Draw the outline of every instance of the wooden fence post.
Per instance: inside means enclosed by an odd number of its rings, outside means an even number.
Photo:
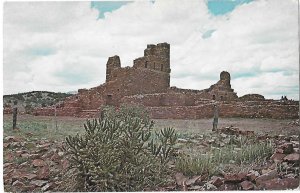
[[[18,110],[17,105],[17,101],[14,101],[13,112],[13,130],[17,129],[17,114]]]

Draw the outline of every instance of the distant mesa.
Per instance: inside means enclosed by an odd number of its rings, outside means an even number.
[[[144,106],[149,112],[152,118],[165,119],[191,119],[210,118],[213,114],[213,105],[218,104],[221,117],[237,117],[260,118],[297,118],[299,106],[298,102],[294,101],[285,101],[267,100],[262,95],[254,94],[249,94],[239,98],[230,83],[230,73],[225,71],[220,72],[220,80],[215,84],[204,90],[185,89],[174,87],[170,87],[170,76],[171,72],[170,61],[170,44],[166,43],[160,43],[158,44],[149,44],[144,51],[143,56],[133,60],[133,67],[121,67],[121,62],[120,57],[116,55],[108,58],[106,66],[106,82],[94,88],[86,89],[79,89],[77,94],[71,96],[65,99],[64,102],[56,105],[56,111],[57,115],[66,116],[89,117],[94,117],[99,116],[104,106],[109,105],[117,107],[124,104],[131,104]],[[35,115],[54,115],[54,107],[47,107],[45,108],[36,108],[33,113]]]

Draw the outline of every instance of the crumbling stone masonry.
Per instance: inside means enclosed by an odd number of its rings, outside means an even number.
[[[147,108],[153,118],[170,119],[190,119],[211,118],[213,115],[213,105],[218,104],[220,117],[270,118],[298,118],[299,102],[289,101],[284,103],[274,100],[266,100],[262,95],[254,94],[249,94],[239,98],[232,88],[230,82],[231,78],[229,73],[225,71],[221,72],[219,81],[207,89],[201,90],[183,89],[175,87],[170,87],[170,45],[167,43],[161,43],[156,45],[150,44],[144,51],[144,56],[133,60],[133,67],[121,67],[121,62],[119,56],[115,56],[109,57],[106,66],[106,82],[99,86],[89,89],[79,89],[77,94],[66,99],[63,104],[57,105],[57,116],[64,116],[93,117],[99,116],[104,105],[110,105],[118,107],[122,104],[130,104],[141,105]],[[52,107],[34,109],[34,115],[46,115],[50,116],[54,115],[54,108]]]

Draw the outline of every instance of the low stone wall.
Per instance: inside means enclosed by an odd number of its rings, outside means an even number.
[[[189,106],[191,107],[183,106],[161,107],[146,107],[146,108],[150,114],[150,117],[156,119],[193,119],[208,118],[212,117],[213,113],[213,105],[203,105],[201,106]]]
[[[56,111],[56,115],[59,116],[76,116],[81,112],[81,108],[77,107],[69,107],[67,108],[58,108]],[[36,108],[32,113],[33,115],[38,116],[54,116],[55,114],[55,109],[52,107],[46,107],[44,108]]]
[[[141,105],[149,107],[171,106],[194,106],[197,97],[195,94],[191,94],[171,93],[155,93],[157,94],[152,94],[136,95],[123,97],[121,101],[122,104],[134,104]]]
[[[219,108],[219,116],[225,118],[235,117],[246,118],[263,118],[286,119],[294,119],[299,117],[299,105],[295,104],[285,105],[280,105],[272,103],[262,103],[258,105],[250,102],[249,103],[245,102],[234,102],[230,103],[222,103],[218,104]],[[159,107],[146,107],[150,114],[152,118],[159,119],[190,119],[213,118],[213,103],[205,105],[193,106],[181,106]]]

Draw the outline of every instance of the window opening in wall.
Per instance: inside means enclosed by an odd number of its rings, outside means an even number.
[[[148,68],[148,62],[146,60],[145,67],[146,68]]]
[[[212,96],[213,98],[214,101],[216,98],[216,96],[215,95]]]
[[[112,105],[112,94],[108,94],[107,97],[106,105],[107,104],[108,105]]]

